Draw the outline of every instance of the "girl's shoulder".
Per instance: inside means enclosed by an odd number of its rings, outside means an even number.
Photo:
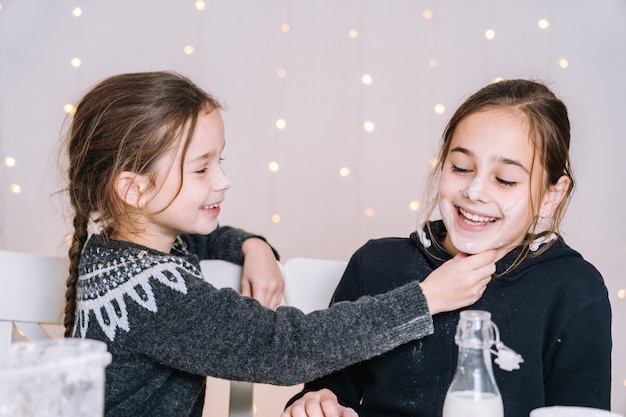
[[[580,253],[569,246],[561,237],[557,237],[548,248],[536,255],[527,256],[522,262],[509,273],[504,273],[500,279],[507,281],[515,281],[521,279],[528,281],[537,280],[546,290],[551,287],[556,288],[565,293],[573,292],[583,295],[591,296],[607,292],[603,277],[597,268],[583,257]],[[511,260],[503,258],[497,265],[499,271],[503,270]]]

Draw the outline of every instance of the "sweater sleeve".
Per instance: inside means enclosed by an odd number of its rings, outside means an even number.
[[[366,378],[365,372],[365,368],[361,362],[353,365],[317,379],[306,383],[302,391],[289,400],[287,407],[308,392],[315,391],[326,388],[332,391],[337,397],[340,404],[358,411],[363,391],[363,382]],[[351,259],[340,282],[337,287],[333,296],[333,303],[356,300],[362,292],[362,286],[360,281],[358,265],[361,251],[357,251]]]
[[[187,294],[173,291],[165,286],[153,286],[154,297],[159,301],[158,312],[154,313],[142,307],[128,305],[132,331],[119,333],[116,342],[163,365],[198,375],[208,375],[228,379],[288,385],[305,382],[383,353],[409,341],[431,334],[433,330],[432,320],[418,282],[412,282],[391,292],[374,297],[363,297],[356,302],[338,302],[327,310],[316,311],[306,315],[295,308],[281,307],[275,311],[262,307],[256,300],[238,295],[235,291],[228,289],[217,290],[201,279],[189,279]]]
[[[200,235],[196,234],[188,235],[180,235],[179,237],[186,247],[188,252],[197,256],[200,260],[205,259],[219,259],[231,262],[239,265],[243,265],[244,259],[242,248],[244,241],[250,238],[257,238],[267,242],[264,237],[236,228],[228,226],[219,226],[216,230],[207,235]],[[270,244],[270,247],[278,260],[280,255]]]

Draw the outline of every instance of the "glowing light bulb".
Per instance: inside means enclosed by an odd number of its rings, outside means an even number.
[[[19,194],[21,192],[21,188],[20,185],[16,184],[10,184],[10,188],[11,192],[16,193],[14,194]]]
[[[348,33],[349,38],[354,39],[356,39],[359,35],[360,33],[358,29],[350,29]]]
[[[76,57],[71,60],[71,65],[75,68],[76,68],[80,67],[82,63],[80,59]]]
[[[366,217],[373,217],[375,214],[375,210],[372,208],[368,208],[364,210],[363,215]]]
[[[272,172],[278,172],[279,170],[279,164],[275,161],[271,161],[268,165],[269,170]]]
[[[412,201],[409,203],[409,207],[411,211],[417,211],[421,207],[421,203],[418,201]]]
[[[435,167],[436,166],[438,162],[438,158],[436,157],[430,157],[428,161],[428,162],[431,167]]]
[[[540,29],[545,29],[549,27],[550,26],[550,22],[546,19],[541,19],[538,21],[538,25]]]
[[[14,167],[16,163],[16,161],[13,157],[7,156],[4,161],[6,166],[10,167]]]
[[[79,7],[75,7],[72,11],[73,16],[78,17],[80,17],[82,14],[82,9]]]
[[[281,31],[285,33],[286,33],[290,32],[290,28],[289,24],[285,24],[287,23],[281,25]]]
[[[560,59],[559,62],[559,66],[564,69],[568,67],[569,65],[567,59]]]
[[[428,65],[432,68],[436,68],[438,65],[438,60],[434,58],[432,58],[428,61]]]
[[[274,224],[280,223],[281,219],[281,216],[277,214],[273,214],[271,217],[271,219],[272,223],[276,223]]]
[[[493,40],[495,37],[495,31],[493,29],[489,29],[485,31],[485,35],[486,39],[491,40]]]
[[[186,55],[190,55],[194,53],[195,51],[195,47],[191,45],[186,45],[184,48],[184,52]]]
[[[618,298],[625,298],[626,296],[626,289],[620,289],[617,294]]]
[[[351,171],[349,167],[341,167],[339,171],[340,176],[345,177],[349,176],[351,173]]]
[[[422,17],[425,19],[431,19],[433,16],[433,12],[430,10],[425,10],[424,12],[423,10]]]
[[[74,114],[76,113],[76,109],[74,105],[70,104],[65,104],[63,107],[64,111],[69,114]]]
[[[371,85],[373,80],[371,75],[369,74],[364,74],[361,78],[362,83],[366,85]]]
[[[367,121],[363,123],[363,129],[368,132],[372,132],[373,131],[375,127],[374,123],[370,121]]]
[[[284,119],[280,118],[278,119],[277,119],[275,124],[277,128],[277,129],[282,130],[286,128],[286,122]]]
[[[442,104],[436,104],[434,107],[434,109],[435,113],[439,114],[443,114],[445,111],[445,106]]]
[[[286,77],[287,73],[287,71],[285,69],[281,68],[277,71],[278,76],[281,78],[282,78]]]
[[[195,4],[196,9],[200,11],[204,10],[206,6],[205,2],[201,0],[197,0]]]
[[[495,77],[492,81],[492,83],[496,83],[501,82],[504,80],[502,77]]]

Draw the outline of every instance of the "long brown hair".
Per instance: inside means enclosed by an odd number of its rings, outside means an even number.
[[[570,125],[566,106],[545,84],[531,80],[515,79],[492,83],[482,88],[465,100],[452,116],[444,130],[436,166],[431,173],[428,183],[427,211],[424,226],[430,228],[428,220],[438,205],[438,183],[455,130],[463,119],[472,114],[492,109],[507,109],[523,116],[529,128],[530,141],[538,155],[544,179],[540,194],[542,198],[550,185],[555,185],[562,176],[568,176],[571,181],[564,197],[549,220],[539,229],[539,217],[535,217],[522,244],[523,250],[513,266],[519,265],[529,253],[529,246],[536,237],[539,232],[558,234],[570,198],[573,191],[574,181],[569,155],[570,139]],[[550,241],[533,254],[537,255],[546,250],[554,241]]]
[[[69,128],[66,146],[69,167],[67,171],[68,191],[72,208],[74,212],[73,223],[74,230],[69,251],[70,266],[67,282],[64,325],[66,336],[70,336],[74,327],[76,304],[76,286],[80,256],[88,238],[90,225],[95,225],[106,236],[115,231],[118,220],[124,216],[128,217],[128,208],[115,192],[115,180],[121,172],[128,171],[147,176],[154,180],[156,173],[154,167],[160,157],[182,141],[183,158],[193,134],[198,114],[222,108],[219,102],[184,76],[170,72],[144,72],[123,74],[110,77],[95,85],[79,102]],[[186,127],[186,138],[181,137]]]

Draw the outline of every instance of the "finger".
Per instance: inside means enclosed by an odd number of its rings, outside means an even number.
[[[305,406],[305,416],[310,417],[325,417],[325,416],[318,398],[306,401]],[[333,415],[328,413],[327,417],[338,417],[338,414]]]
[[[341,417],[358,417],[358,415],[352,408],[346,407],[341,407]]]
[[[305,405],[304,400],[300,399],[295,402],[289,407],[285,410],[281,416],[282,417],[307,417],[307,413],[305,409]]]
[[[242,279],[241,282],[241,295],[252,297],[252,289],[251,284],[249,279]]]
[[[496,250],[489,250],[472,256],[470,257],[470,261],[473,269],[477,269],[483,266],[494,262],[496,257]]]

